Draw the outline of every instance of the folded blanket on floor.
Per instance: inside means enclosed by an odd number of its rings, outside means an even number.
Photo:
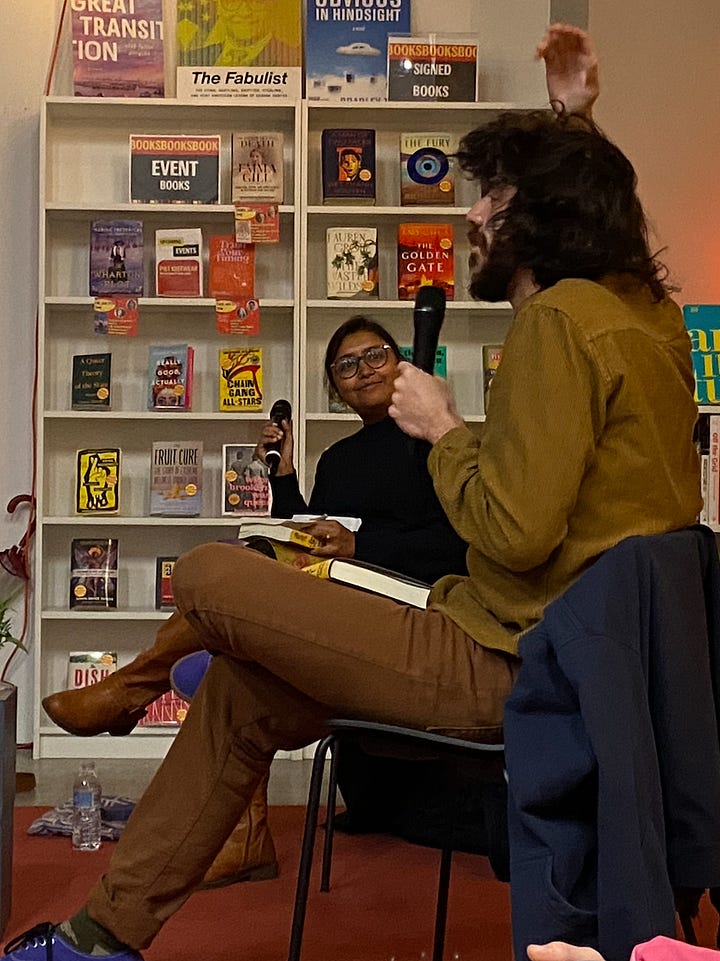
[[[101,801],[101,840],[118,840],[130,815],[136,804],[134,800],[120,796],[102,796]],[[43,836],[72,836],[73,802],[67,802],[48,811],[33,822],[28,829],[28,834]]]

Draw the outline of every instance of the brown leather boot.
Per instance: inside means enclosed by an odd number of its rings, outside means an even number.
[[[186,654],[202,649],[197,636],[182,616],[175,613],[159,629],[154,646],[140,654],[128,665],[111,674],[101,682],[80,689],[57,692],[43,699],[43,707],[53,722],[66,731],[77,736],[92,736],[103,733],[119,736],[129,734],[145,714],[147,705],[170,689],[169,674],[174,663]]]
[[[256,881],[272,879],[278,876],[278,866],[274,845],[267,823],[267,798],[268,772],[258,786],[253,796],[251,803],[205,875],[199,889],[207,889],[225,886],[243,881]]]

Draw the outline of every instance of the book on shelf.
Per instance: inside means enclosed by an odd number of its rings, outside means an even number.
[[[490,387],[502,359],[503,345],[484,344],[482,349],[483,371],[483,383],[484,405],[485,413],[487,413]]]
[[[223,461],[223,515],[268,515],[271,507],[271,495],[268,474],[268,469],[264,463],[255,457],[255,444],[225,444],[222,449]]]
[[[212,235],[209,239],[208,264],[208,292],[211,297],[220,298],[224,296],[233,297],[239,296],[250,299],[254,296],[255,274],[255,249],[253,244],[238,243],[234,235]]]
[[[684,305],[683,310],[684,321],[690,337],[696,388],[695,393],[696,402],[704,405],[720,404],[720,305],[707,304],[705,305]]]
[[[463,38],[459,36],[443,39],[435,35],[421,37],[391,37],[387,49],[388,100],[407,102],[432,102],[441,103],[472,102],[476,101],[477,81],[478,41],[471,37]]]
[[[237,532],[238,539],[248,540],[254,537],[266,538],[285,544],[293,544],[305,549],[313,549],[321,546],[321,542],[311,534],[306,531],[307,522],[298,522],[287,519],[265,517],[261,519],[245,518],[240,522]]]
[[[385,596],[399,602],[423,609],[427,607],[427,602],[431,586],[420,581],[378,566],[352,559],[336,557],[325,559],[303,568],[303,572],[372,593]]]
[[[147,706],[146,713],[138,722],[138,727],[179,727],[187,715],[189,705],[172,690],[166,692]]]
[[[435,205],[444,205],[453,206],[455,202],[455,166],[452,154],[457,148],[456,138],[447,133],[419,132],[417,133],[400,133],[400,202],[402,206]]]
[[[74,3],[70,4],[73,63],[73,86],[75,96],[136,98],[163,97],[165,92],[164,81],[164,32],[162,0],[130,0],[129,3],[106,3],[100,4]]]
[[[307,0],[306,13],[305,56],[306,96],[309,101],[327,101],[339,103],[378,102],[387,100],[387,61],[388,37],[392,34],[406,34],[410,32],[410,0],[363,0],[361,10],[358,4],[331,4],[323,0]]]
[[[284,191],[284,181],[283,155],[284,137],[282,133],[269,131],[237,132],[232,133],[232,155],[231,202],[235,204],[253,201],[282,204]]]
[[[142,295],[144,290],[144,280],[143,259],[144,247],[142,222],[137,220],[93,220],[90,225],[89,270],[89,292],[91,296],[115,294],[129,294]]]
[[[67,689],[80,689],[102,681],[109,675],[117,670],[117,653],[112,651],[71,651],[68,655]]]
[[[262,348],[255,347],[247,348],[222,348],[219,352],[219,411],[224,412],[260,412],[264,408]]]
[[[220,196],[220,158],[221,136],[212,134],[131,134],[129,138],[130,160],[130,201],[134,203],[148,203],[218,204]]]
[[[443,289],[447,300],[454,300],[454,269],[453,228],[451,224],[431,223],[399,223],[398,228],[397,257],[398,273],[398,300],[414,300],[420,287],[426,285],[433,285]]]
[[[148,387],[147,406],[149,410],[162,410],[168,408],[191,411],[192,403],[194,364],[194,348],[187,344],[172,344],[170,345],[150,345],[148,360]]]
[[[447,380],[447,349],[446,345],[438,345],[436,349],[433,374]],[[399,345],[399,349],[402,360],[412,363],[413,351],[412,346],[403,345]]]
[[[117,607],[118,555],[118,540],[114,538],[75,538],[71,542],[70,565],[69,608],[74,609],[113,609]]]
[[[76,498],[76,514],[113,514],[118,512],[120,500],[120,471],[121,453],[119,448],[111,447],[88,448],[77,451],[75,484]]]
[[[202,495],[203,441],[156,441],[152,442],[150,493],[150,516],[200,516],[202,507]]]
[[[99,353],[87,353],[74,355],[72,359],[71,410],[109,410],[111,405],[111,352],[101,352]]]
[[[326,228],[326,290],[328,299],[359,299],[379,298],[377,227],[354,227],[348,226]]]
[[[325,128],[321,134],[321,165],[323,200],[326,204],[331,203],[374,204],[376,196],[375,179],[376,158],[375,137],[375,130],[363,128]]]
[[[155,230],[155,246],[156,262],[155,266],[156,288],[156,296],[177,298],[192,297],[202,297],[203,291],[202,228],[160,228]]]
[[[174,596],[172,581],[172,575],[177,556],[157,556],[156,561],[155,598],[155,608],[158,610],[172,610],[176,607]]]

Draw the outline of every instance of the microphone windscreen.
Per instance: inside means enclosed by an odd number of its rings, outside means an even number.
[[[270,411],[270,419],[279,426],[281,425],[283,420],[290,420],[292,417],[292,408],[290,402],[285,399],[279,399],[274,402]]]

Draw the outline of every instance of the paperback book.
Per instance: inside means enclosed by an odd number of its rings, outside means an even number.
[[[493,345],[487,344],[482,347],[483,371],[484,409],[487,415],[489,399],[489,394],[492,382],[502,359],[503,345]]]
[[[159,610],[171,610],[176,607],[172,584],[172,575],[177,556],[158,556],[156,560],[155,603],[155,608]]]
[[[72,360],[71,405],[71,410],[110,410],[111,400],[110,388],[111,380],[111,352],[91,353],[74,355]]]
[[[191,411],[194,364],[194,349],[185,343],[171,345],[151,345],[149,349],[148,372],[148,392],[147,405],[149,410],[162,410],[168,408]]]
[[[438,345],[436,350],[433,374],[443,379],[447,379],[447,349],[446,345]],[[402,360],[412,363],[413,351],[412,346],[408,346],[400,345],[399,349]]]
[[[220,135],[150,134],[131,134],[129,139],[130,151],[130,202],[137,203],[217,204],[220,197]]]
[[[144,288],[143,256],[144,248],[142,222],[137,220],[93,220],[90,227],[89,270],[89,292],[91,296],[114,294],[127,294],[142,295]]]
[[[359,299],[378,298],[379,292],[377,229],[373,227],[347,227],[326,228],[327,297],[331,299]]]
[[[146,713],[138,722],[138,727],[179,727],[187,715],[188,703],[181,698],[173,691],[168,691],[147,706]]]
[[[243,131],[232,133],[232,160],[231,199],[232,203],[241,203],[255,201],[279,204],[283,203],[283,153],[284,137],[282,133],[266,131],[247,132]]]
[[[720,305],[685,305],[682,310],[690,339],[696,387],[695,392],[695,399],[697,403],[705,405],[720,404]]]
[[[306,0],[305,68],[306,76],[306,96],[309,101],[330,101],[339,103],[376,102],[387,100],[387,63],[388,37],[392,34],[409,34],[411,0],[396,0],[392,3],[382,0],[363,0],[362,4],[337,3],[331,4],[323,0]]]
[[[115,672],[117,668],[117,653],[108,651],[71,651],[68,656],[67,689],[80,689],[104,680],[108,675]]]
[[[265,464],[255,457],[255,445],[223,444],[224,481],[223,486],[223,515],[266,515],[270,514],[271,500],[268,470]]]
[[[425,223],[400,223],[398,227],[398,243],[397,247],[398,269],[398,300],[414,300],[420,287],[426,285],[433,285],[444,289],[447,300],[453,300],[454,288],[453,227],[449,224]]]
[[[82,449],[77,452],[75,484],[76,498],[76,513],[81,514],[113,514],[119,511],[120,485],[120,465],[121,453],[119,448],[106,447]]]
[[[202,297],[203,290],[202,228],[182,228],[174,229],[162,228],[155,231],[156,272],[156,296],[161,297]]]
[[[255,245],[238,243],[233,235],[214,235],[209,238],[208,283],[208,292],[211,297],[242,297],[250,299],[254,296],[255,274]]]
[[[400,138],[400,201],[402,206],[435,205],[455,205],[455,176],[454,161],[451,155],[457,148],[456,139],[446,133],[423,132],[425,133],[401,133]]]
[[[376,156],[375,133],[374,129],[344,128],[326,128],[321,133],[321,163],[323,198],[324,203],[374,204],[376,196],[375,179]]]
[[[117,607],[118,553],[118,540],[114,538],[100,538],[96,539],[76,538],[71,543],[69,605],[71,609],[111,609]]]
[[[150,516],[199,516],[202,508],[202,477],[203,441],[156,441],[152,443],[150,497]]]
[[[219,353],[219,411],[228,413],[260,411],[263,409],[263,378],[262,349],[258,347],[236,348],[222,348]]]
[[[74,95],[87,97],[163,97],[165,92],[162,0],[125,0],[108,4],[71,3],[71,15]]]
[[[322,546],[320,541],[304,529],[308,524],[285,519],[280,519],[267,517],[262,519],[246,519],[240,522],[237,533],[239,539],[246,540],[253,538],[265,538],[285,544],[293,544],[309,550]]]

